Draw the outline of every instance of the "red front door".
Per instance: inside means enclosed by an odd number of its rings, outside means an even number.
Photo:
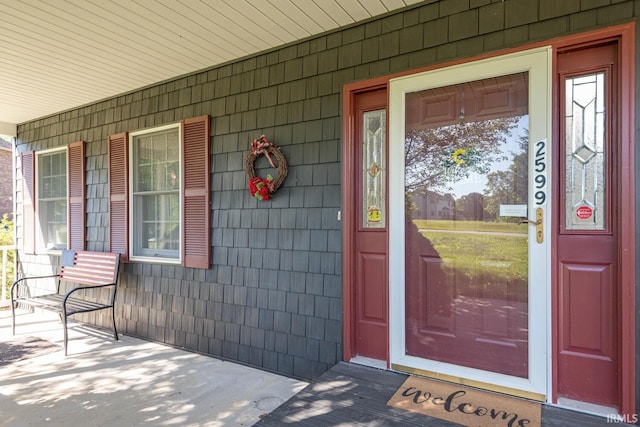
[[[617,62],[617,43],[558,53],[557,78],[559,102],[559,180],[557,256],[558,260],[557,279],[557,387],[558,397],[615,407],[620,404],[619,319],[620,289],[618,255],[620,224],[619,213],[619,179],[618,156],[620,152],[618,121],[619,80]]]

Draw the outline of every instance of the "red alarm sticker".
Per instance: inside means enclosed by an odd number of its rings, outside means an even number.
[[[576,210],[576,214],[578,218],[583,219],[590,219],[593,214],[593,209],[590,207],[586,205],[580,205]]]

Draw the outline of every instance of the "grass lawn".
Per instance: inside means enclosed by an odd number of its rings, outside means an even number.
[[[415,225],[420,229],[439,230],[471,231],[490,232],[495,232],[516,233],[526,235],[528,231],[528,227],[524,224],[520,225],[514,222],[495,222],[473,221],[432,220],[414,220]]]
[[[449,278],[448,282],[455,284],[456,293],[504,299],[516,298],[521,301],[527,299],[528,255],[528,240],[526,236],[527,226],[517,224],[453,221],[445,221],[417,220],[415,225],[424,230],[421,234],[429,240],[444,263],[443,268]],[[481,234],[465,233],[464,231],[500,232],[509,234]],[[462,231],[456,234],[449,231]],[[523,234],[514,236],[512,233]]]

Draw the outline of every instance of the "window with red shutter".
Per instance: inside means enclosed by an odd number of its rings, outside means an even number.
[[[85,247],[85,142],[80,141],[63,148],[36,152],[27,152],[22,155],[23,233],[23,249],[27,253],[70,248],[82,251]]]
[[[187,267],[208,268],[210,256],[209,225],[209,165],[210,117],[208,115],[184,120],[179,123],[127,134],[109,136],[109,207],[111,250],[119,252],[127,259],[149,262],[180,263]]]

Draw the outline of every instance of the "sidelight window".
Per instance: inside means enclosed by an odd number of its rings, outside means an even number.
[[[565,79],[565,168],[566,172],[565,225],[567,230],[604,230],[606,226],[605,210],[606,202],[606,163],[605,152],[606,148],[605,125],[605,74],[604,72]]]

